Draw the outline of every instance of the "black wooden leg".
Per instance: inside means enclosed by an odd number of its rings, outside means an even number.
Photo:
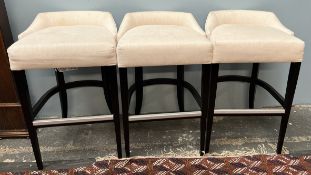
[[[16,84],[16,86],[19,97],[23,112],[25,121],[27,127],[33,150],[38,169],[41,170],[43,169],[43,164],[40,151],[39,143],[38,141],[36,128],[34,127],[32,121],[33,123],[34,116],[33,116],[31,103],[29,93],[25,71],[13,71]]]
[[[284,103],[285,113],[282,117],[280,128],[278,141],[277,148],[277,154],[281,154],[285,136],[289,118],[292,106],[294,96],[298,79],[301,63],[291,63],[290,69],[288,77],[287,86],[286,90],[285,99]]]
[[[209,151],[210,145],[210,141],[212,129],[214,112],[215,106],[216,95],[217,89],[217,83],[219,68],[219,64],[214,64],[212,65],[211,66],[211,73],[210,84],[209,101],[207,116],[207,121],[206,136],[205,153],[208,153]]]
[[[182,65],[180,65],[178,66],[177,67],[177,95],[179,108],[180,112],[184,112],[184,88],[183,84],[184,78],[184,66]]]
[[[125,147],[126,157],[129,157],[130,155],[129,136],[129,105],[128,90],[128,86],[127,69],[125,68],[121,68],[119,69],[120,75],[120,79],[121,93],[122,105],[122,109],[123,123],[124,131]]]
[[[249,90],[249,108],[252,109],[254,108],[254,104],[256,89],[256,81],[258,77],[259,65],[259,63],[254,63],[253,66],[252,70],[251,79]]]
[[[211,74],[210,70],[211,65],[202,65],[202,71],[201,90],[201,96],[202,100],[201,111],[202,112],[200,124],[200,154],[201,156],[204,155],[205,141],[206,122],[208,110],[209,98],[209,94],[210,88],[209,90],[210,84],[210,78]]]
[[[109,75],[109,70],[104,67],[101,67],[101,72],[103,84],[103,88],[106,102],[109,110],[112,114],[113,113],[112,106],[112,99],[111,95],[112,96],[110,92],[111,92],[111,91],[109,83],[109,77],[106,75]]]
[[[67,118],[68,114],[68,102],[66,88],[65,86],[64,73],[59,71],[55,69],[55,73],[56,77],[57,85],[59,88],[59,95],[61,107],[62,113],[62,118]]]
[[[117,74],[117,68],[114,66],[110,66],[112,67],[108,67],[105,69],[109,70],[109,74],[107,74],[105,75],[109,77],[109,81],[108,84],[110,85],[111,93],[110,91],[111,97],[112,113],[114,117],[112,118],[114,119],[115,131],[117,147],[117,150],[118,158],[122,158],[122,148],[121,139],[120,126],[119,107],[118,91]]]
[[[141,111],[143,99],[143,68],[141,67],[136,67],[135,70],[135,79],[136,95],[136,102],[135,111],[135,115],[139,115]]]

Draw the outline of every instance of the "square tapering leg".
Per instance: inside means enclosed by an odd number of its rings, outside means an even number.
[[[219,64],[213,64],[212,63],[211,68],[210,87],[208,104],[207,115],[207,121],[206,134],[205,153],[208,153],[209,151],[210,145],[210,141],[212,129],[214,113],[216,96],[217,88],[218,76],[219,68]]]
[[[201,89],[201,96],[202,102],[201,107],[201,111],[200,130],[200,155],[203,156],[205,151],[204,152],[205,146],[205,141],[206,127],[206,123],[208,110],[210,85],[211,67],[211,65],[202,65],[202,70]]]
[[[27,127],[32,146],[37,166],[39,170],[43,170],[43,164],[37,135],[37,131],[35,127],[33,125],[34,116],[33,115],[32,109],[29,92],[26,76],[25,71],[13,71],[16,87],[19,97],[20,102],[22,107],[24,117]]]
[[[277,151],[276,149],[277,154],[281,154],[285,136],[289,118],[291,110],[295,92],[298,79],[300,70],[301,63],[300,62],[298,63],[291,63],[288,78],[286,91],[284,104],[285,114],[282,116],[280,128],[278,142],[277,147]]]
[[[111,103],[111,109],[112,111],[115,128],[116,141],[117,145],[117,150],[118,158],[122,158],[122,149],[121,138],[120,121],[119,108],[118,89],[117,70],[116,66],[110,66],[112,67],[102,68],[103,69],[107,69],[107,73],[105,76],[109,77],[108,82],[110,92],[108,92],[112,94],[110,95]]]
[[[127,68],[121,68],[119,69],[120,77],[121,96],[122,102],[122,109],[123,125],[124,133],[125,147],[126,157],[129,157],[130,155],[129,136],[129,105],[128,86],[128,81],[127,72]]]

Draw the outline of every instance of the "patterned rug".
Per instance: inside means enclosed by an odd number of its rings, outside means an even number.
[[[295,157],[287,155],[277,155],[273,156],[261,155],[256,156],[235,157],[217,158],[212,157],[208,158],[138,158],[118,160],[107,160],[93,163],[91,166],[62,170],[52,170],[31,172],[15,173],[0,173],[2,175],[49,175],[47,174],[56,175],[72,175],[76,174],[83,175],[108,175],[112,174],[119,175],[143,175],[147,174],[166,175],[189,175],[201,175],[210,174],[214,175],[233,174],[256,174],[263,175],[268,174],[287,175],[307,175],[311,174],[311,156],[307,156]]]

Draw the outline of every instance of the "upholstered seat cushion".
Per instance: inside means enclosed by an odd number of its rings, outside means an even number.
[[[199,64],[206,64],[211,63],[212,53],[212,45],[198,25],[191,14],[172,12],[142,12],[133,14],[127,16],[122,23],[118,34],[119,38],[117,49],[118,63],[118,67],[130,67],[153,66],[180,65]],[[185,19],[185,25],[181,24],[181,19]],[[185,15],[184,18],[179,15]],[[177,18],[173,18],[176,14]]]
[[[38,26],[38,20],[25,32],[19,37],[20,39],[9,48],[8,51],[11,69],[14,70],[35,69],[52,68],[86,67],[116,65],[116,30],[113,31],[114,23],[110,24],[110,28],[106,25],[83,22],[77,23],[78,18],[73,19],[76,23],[72,24],[64,23],[64,19],[59,18],[63,15],[58,13],[52,13],[53,15],[57,14],[60,21],[54,19],[53,23],[59,22],[61,24],[53,25],[46,25],[43,27],[39,27],[36,31],[34,25]],[[82,15],[90,16],[90,14],[97,15],[91,12],[80,12],[82,13],[73,12]],[[67,17],[67,22],[71,22],[67,15],[73,15],[65,11],[64,17]],[[99,11],[98,14],[102,14]]]
[[[213,63],[241,63],[268,62],[301,62],[303,57],[304,47],[304,43],[299,39],[293,36],[283,32],[277,29],[270,27],[251,25],[240,25],[229,24],[225,25],[222,25],[214,29],[211,38],[214,48],[213,59]]]
[[[218,12],[212,12],[208,17],[206,28],[207,34],[213,44],[213,63],[252,63],[256,62],[260,63],[267,62],[302,62],[304,51],[304,42],[294,36],[292,32],[281,24],[274,14],[269,12],[247,11],[220,11]]]

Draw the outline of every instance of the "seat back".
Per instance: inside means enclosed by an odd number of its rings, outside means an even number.
[[[225,10],[221,11],[214,11],[210,12],[207,18],[206,23],[205,29],[208,36],[217,26],[224,24],[243,24],[258,25],[274,27],[287,33],[293,35],[293,32],[286,28],[280,21],[274,13],[270,12],[263,11],[243,10]]]
[[[124,18],[119,29],[118,36],[119,39],[129,30],[136,27],[144,25],[171,25],[186,26],[191,28],[195,31],[203,35],[205,35],[204,31],[201,28],[191,13],[178,12],[156,11],[150,11],[148,12],[141,12],[127,13]]]
[[[63,11],[61,12],[53,12],[39,13],[36,17],[32,24],[30,26],[26,31],[19,35],[19,39],[26,36],[27,35],[34,32],[48,27],[59,26],[63,26],[84,25],[92,25],[103,26],[107,28],[112,34],[116,35],[117,33],[116,25],[112,16],[111,13],[107,12],[93,11]]]

